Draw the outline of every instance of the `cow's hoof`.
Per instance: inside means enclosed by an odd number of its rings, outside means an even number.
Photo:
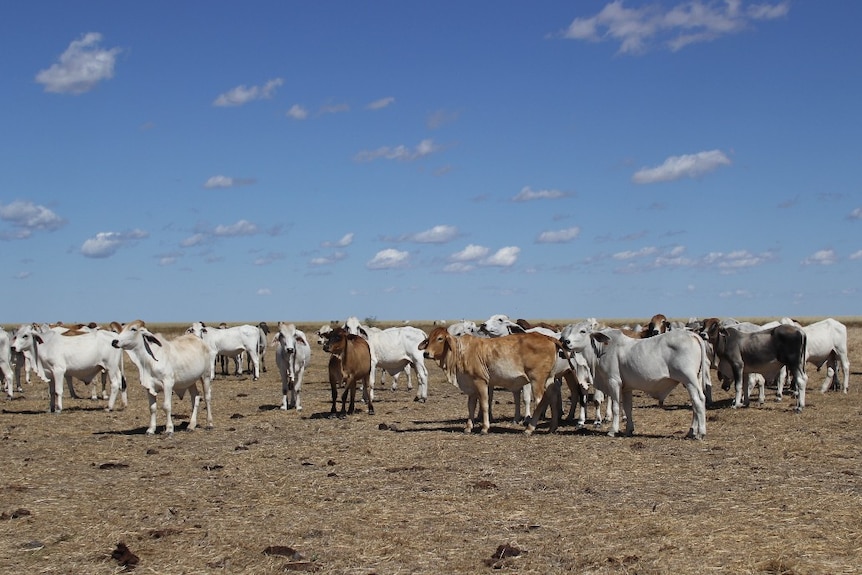
[[[375,413],[374,409],[373,408],[369,408],[371,409],[368,409],[368,415],[374,415]]]
[[[425,403],[427,398],[416,396],[413,401],[416,402],[421,403]]]
[[[607,434],[608,437],[616,437],[616,432],[612,431],[608,431]]]

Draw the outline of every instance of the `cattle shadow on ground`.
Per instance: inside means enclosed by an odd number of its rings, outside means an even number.
[[[258,406],[258,411],[271,411],[280,409],[281,406],[276,404],[266,404]]]
[[[132,429],[110,430],[93,432],[93,435],[98,436],[109,436],[113,435],[118,436],[141,436],[146,435],[147,427],[137,427]],[[188,422],[175,423],[174,432],[188,431]],[[156,428],[155,436],[164,436],[166,428],[164,424]],[[192,432],[200,430],[206,431],[205,428],[197,428]]]
[[[98,412],[105,411],[104,406],[92,406],[88,407],[74,406],[67,406],[59,413],[54,412],[57,415],[61,415],[65,413],[82,412]],[[51,414],[48,409],[42,410],[13,410],[3,409],[1,413],[8,414],[28,415],[47,414]]]

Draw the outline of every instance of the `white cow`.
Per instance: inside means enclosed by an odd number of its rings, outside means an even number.
[[[412,326],[406,326],[394,327],[383,330],[366,328],[360,324],[358,318],[351,316],[345,323],[344,328],[351,334],[364,336],[368,341],[371,353],[371,374],[369,380],[370,394],[372,401],[376,368],[380,367],[393,376],[399,373],[409,365],[416,371],[418,383],[417,393],[413,401],[423,402],[427,401],[428,383],[428,371],[425,365],[423,352],[419,350],[419,344],[426,339],[427,334],[420,329]]]
[[[309,365],[311,356],[311,349],[304,332],[296,328],[294,324],[287,324],[279,322],[277,331],[272,341],[272,345],[277,349],[275,359],[282,383],[282,393],[283,397],[281,409],[286,410],[293,406],[298,411],[302,410],[300,393],[305,369]]]
[[[195,322],[187,329],[187,333],[196,335],[209,345],[214,351],[216,355],[221,354],[230,355],[242,352],[248,353],[253,363],[253,380],[259,380],[260,368],[258,349],[258,343],[260,336],[260,328],[249,324],[220,329],[209,329],[203,322]],[[214,378],[214,363],[211,377]]]
[[[8,333],[0,326],[0,373],[5,383],[5,387],[8,398],[13,398],[13,389],[15,384],[14,371],[12,365],[12,358],[11,339]],[[18,391],[21,391],[20,386]]]
[[[100,331],[92,332],[74,332],[76,335],[64,335],[47,328],[37,331],[30,325],[22,325],[17,331],[12,343],[12,349],[30,356],[32,366],[40,378],[49,384],[49,412],[62,412],[62,399],[65,376],[76,377],[89,384],[95,376],[106,372],[111,384],[111,391],[107,407],[108,411],[113,410],[118,393],[124,406],[128,405],[126,387],[122,367],[122,352],[111,347],[113,333]]]
[[[163,407],[166,417],[166,434],[171,435],[174,431],[172,416],[172,392],[176,392],[181,400],[187,390],[193,406],[187,430],[194,430],[197,425],[197,417],[200,400],[196,382],[202,383],[207,415],[207,428],[213,427],[211,395],[211,385],[216,354],[212,347],[193,334],[184,334],[172,340],[150,332],[143,321],[136,320],[127,324],[112,342],[113,347],[125,350],[139,371],[141,385],[147,390],[150,418],[150,424],[146,432],[149,436],[156,432],[156,402],[158,393],[163,392]]]
[[[831,317],[808,325],[801,328],[807,336],[806,361],[816,366],[818,371],[826,364],[827,369],[826,377],[821,387],[821,393],[825,393],[834,383],[838,384],[838,374],[839,362],[843,375],[842,387],[844,394],[848,393],[850,368],[847,340],[847,329],[845,325]],[[780,323],[787,324],[792,322],[787,318],[783,318]],[[779,389],[778,397],[781,397],[782,385]]]
[[[612,427],[608,434],[612,436],[619,432],[619,405],[621,401],[626,417],[626,431],[628,435],[633,434],[632,399],[633,390],[642,390],[661,401],[680,383],[684,385],[690,396],[693,415],[688,437],[700,439],[706,435],[705,388],[711,384],[709,377],[710,362],[703,340],[694,334],[683,331],[672,331],[646,339],[634,339],[623,334],[620,330],[607,329],[595,332],[588,330],[574,334],[564,343],[571,351],[582,352],[591,346],[596,356],[594,381],[597,386],[603,387],[613,402]]]
[[[459,337],[466,334],[477,336],[487,337],[487,334],[482,333],[478,325],[474,321],[468,320],[461,320],[448,326],[446,331],[455,337]]]

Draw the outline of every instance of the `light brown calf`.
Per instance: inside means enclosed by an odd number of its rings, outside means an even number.
[[[324,351],[332,354],[329,366],[329,374],[332,397],[331,413],[336,414],[337,383],[344,382],[345,386],[341,399],[341,417],[354,413],[356,388],[360,381],[363,386],[363,399],[367,402],[369,415],[373,415],[374,411],[370,389],[371,359],[370,349],[366,340],[360,336],[350,334],[341,327],[336,327],[326,335],[327,340],[323,347]],[[341,369],[341,377],[337,377],[337,369],[332,358],[338,358]],[[346,399],[349,392],[350,396],[349,409],[346,409]]]

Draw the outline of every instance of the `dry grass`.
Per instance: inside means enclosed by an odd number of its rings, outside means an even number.
[[[176,435],[144,436],[149,414],[134,366],[126,362],[131,404],[124,410],[105,414],[101,403],[65,398],[61,416],[47,414],[46,385],[33,382],[22,397],[2,404],[0,464],[0,573],[111,574],[124,569],[112,555],[120,541],[138,558],[135,573],[281,573],[299,570],[344,574],[471,573],[502,571],[523,574],[637,574],[725,573],[787,575],[858,572],[862,564],[861,399],[862,327],[851,328],[851,394],[819,393],[820,374],[810,369],[809,404],[800,416],[792,412],[793,399],[740,410],[728,409],[729,394],[716,390],[717,408],[709,411],[706,441],[683,441],[690,419],[685,393],[676,389],[662,410],[649,398],[636,398],[636,437],[608,439],[603,432],[563,426],[558,434],[526,437],[508,420],[514,411],[509,394],[498,393],[492,432],[486,436],[462,434],[466,400],[429,361],[431,379],[428,404],[413,403],[413,392],[377,389],[374,417],[361,412],[344,420],[330,418],[325,354],[315,346],[303,393],[304,412],[280,412],[280,385],[271,354],[261,380],[219,376],[214,386],[214,430],[184,431],[190,405],[175,398]]]

